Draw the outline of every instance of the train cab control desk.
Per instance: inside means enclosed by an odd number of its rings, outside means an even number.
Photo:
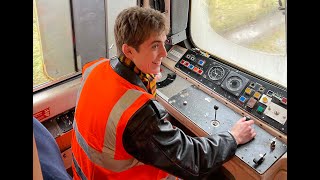
[[[233,158],[222,166],[236,179],[286,179],[287,171],[287,95],[286,88],[280,87],[255,77],[225,64],[215,59],[207,57],[200,53],[177,46],[173,46],[168,52],[168,56],[163,60],[161,68],[162,72],[162,78],[157,81],[157,99],[168,111],[176,119],[195,134],[199,136],[204,136],[222,131],[230,130],[233,124],[240,118],[244,116],[252,119],[256,122],[253,127],[256,131],[257,135],[254,139],[247,143],[239,146]]]

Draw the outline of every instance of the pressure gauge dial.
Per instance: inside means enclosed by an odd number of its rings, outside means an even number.
[[[215,66],[211,67],[208,71],[208,75],[211,80],[219,80],[224,77],[225,73],[225,70],[220,66]]]

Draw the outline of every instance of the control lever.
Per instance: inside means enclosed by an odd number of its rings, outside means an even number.
[[[274,150],[276,146],[276,140],[275,142],[276,138],[275,136],[271,141],[270,146],[271,150]]]
[[[217,110],[220,108],[216,105],[214,105],[215,113],[215,119],[213,120],[217,120],[216,119]]]
[[[259,154],[259,157],[254,158],[253,161],[255,164],[255,165],[259,165],[264,161],[264,157],[266,154],[265,152],[262,156],[262,154]]]
[[[245,121],[251,120],[251,117],[249,116],[245,116],[246,120],[245,118]],[[253,137],[249,142],[255,139],[255,137]]]

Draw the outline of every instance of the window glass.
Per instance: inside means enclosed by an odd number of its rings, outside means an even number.
[[[286,3],[284,0],[241,0],[237,1],[229,0],[200,0],[196,1],[191,1],[191,18],[190,22],[191,28],[191,37],[196,46],[205,51],[229,63],[249,71],[271,81],[286,87],[287,83],[287,68],[286,37],[286,13],[285,9]]]
[[[38,0],[34,0],[33,7],[33,84],[34,90],[41,88],[60,81],[74,75],[76,72],[76,65],[74,53],[74,48],[70,7],[70,1],[58,1]]]
[[[40,38],[38,26],[38,22],[35,8],[33,8],[33,86],[36,86],[50,81],[50,79],[46,74],[44,71],[43,58],[42,54]]]

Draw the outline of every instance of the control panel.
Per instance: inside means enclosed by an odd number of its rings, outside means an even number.
[[[212,58],[206,57],[200,53],[191,50],[187,50],[175,65],[175,68],[182,72],[213,91],[234,104],[243,110],[249,113],[259,119],[265,122],[279,131],[287,135],[287,93],[286,89],[255,77]],[[169,53],[177,50],[171,49]]]
[[[245,171],[250,172],[253,170],[259,177],[268,179],[272,172],[265,173],[269,170],[275,171],[273,166],[279,167],[279,163],[286,157],[287,147],[286,141],[287,127],[287,92],[286,88],[281,87],[231,66],[216,59],[211,58],[201,53],[177,46],[173,46],[168,52],[168,56],[163,62],[161,67],[162,77],[157,82],[157,94],[159,102],[182,124],[195,134],[200,135],[210,135],[221,132],[230,130],[237,120],[245,115],[248,120],[252,118],[261,121],[254,124],[253,127],[257,134],[254,139],[244,144],[238,146],[235,154],[238,158],[237,163],[242,162],[248,166],[239,165],[239,167],[250,167]],[[236,175],[240,172],[234,172]]]
[[[242,116],[232,110],[222,103],[218,101],[199,89],[194,85],[192,85],[168,99],[168,103],[172,105],[174,108],[185,116],[193,123],[210,135],[221,132],[230,130],[231,128]],[[287,146],[282,142],[255,124],[253,126],[257,134],[255,138],[247,143],[239,146],[237,149],[236,154],[241,160],[261,174],[262,174],[276,162],[287,150]]]
[[[58,115],[47,120],[41,123],[48,129],[48,131],[54,136],[52,137],[56,138],[71,130],[74,127],[72,127],[74,116],[74,112],[75,112],[74,108],[71,109]]]

